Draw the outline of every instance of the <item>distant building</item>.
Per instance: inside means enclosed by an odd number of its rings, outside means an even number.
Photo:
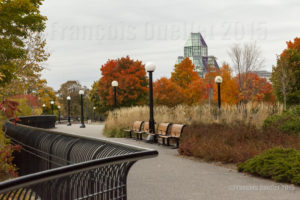
[[[267,81],[270,82],[271,74],[273,73],[263,70],[261,71],[251,71],[256,74],[261,78],[266,78]]]
[[[213,67],[219,69],[219,66],[214,56],[208,56],[208,48],[206,43],[201,34],[202,33],[191,33],[189,37],[184,46],[184,56],[178,56],[176,63],[176,64],[180,63],[183,59],[187,57],[192,61],[195,66],[195,69],[200,77],[204,77],[208,70],[208,66]]]

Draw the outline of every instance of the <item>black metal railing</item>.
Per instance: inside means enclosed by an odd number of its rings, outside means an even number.
[[[8,121],[4,126],[5,134],[10,138],[13,143],[22,145],[22,151],[14,156],[19,170],[20,177],[0,183],[0,199],[49,199],[53,200],[88,199],[127,199],[127,177],[129,170],[134,163],[138,160],[158,156],[158,151],[146,149],[103,140],[93,139],[82,137],[76,137],[64,133],[54,132],[39,128],[35,128],[24,125],[17,124],[17,126]],[[27,121],[23,120],[24,124]]]

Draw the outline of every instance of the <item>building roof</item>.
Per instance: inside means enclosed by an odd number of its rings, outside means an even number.
[[[201,34],[202,33],[191,33],[184,46],[186,47],[195,46],[199,46],[200,43],[200,47],[201,46],[207,47],[207,45],[204,39]]]

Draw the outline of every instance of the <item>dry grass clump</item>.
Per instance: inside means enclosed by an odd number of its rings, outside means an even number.
[[[275,105],[259,103],[248,103],[250,104],[238,105],[226,105],[222,107],[221,113],[219,116],[219,111],[217,107],[207,105],[209,104],[191,106],[183,105],[179,105],[172,108],[164,106],[154,106],[154,117],[157,124],[162,122],[179,123],[185,124],[200,123],[206,124],[217,123],[222,123],[231,124],[237,121],[242,121],[247,124],[252,124],[260,128],[267,116],[274,114],[278,114],[282,112],[282,106],[278,104]],[[138,106],[136,107],[122,108],[109,112],[108,116],[105,123],[105,135],[112,137],[122,137],[123,135],[122,129],[131,127],[134,121],[139,120],[145,121],[149,120],[149,110],[148,106]]]

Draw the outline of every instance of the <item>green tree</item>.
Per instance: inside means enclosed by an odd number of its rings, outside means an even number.
[[[291,41],[287,42],[287,48],[285,49],[277,60],[277,65],[273,67],[273,70],[271,79],[275,93],[279,100],[285,104],[283,105],[291,105],[300,103],[300,38],[295,38],[293,42]]]
[[[71,115],[74,117],[79,117],[80,115],[80,99],[79,90],[83,89],[82,88],[82,85],[77,81],[73,80],[69,80],[61,85],[60,89],[58,90],[59,102],[62,107],[62,115],[67,115],[67,96],[70,96],[71,98]]]
[[[11,81],[14,76],[14,74],[18,68],[18,64],[17,60],[25,58],[27,53],[26,48],[25,41],[32,33],[38,33],[42,32],[45,28],[45,22],[47,18],[41,15],[39,9],[41,5],[43,0],[0,0],[0,86],[3,86]]]

